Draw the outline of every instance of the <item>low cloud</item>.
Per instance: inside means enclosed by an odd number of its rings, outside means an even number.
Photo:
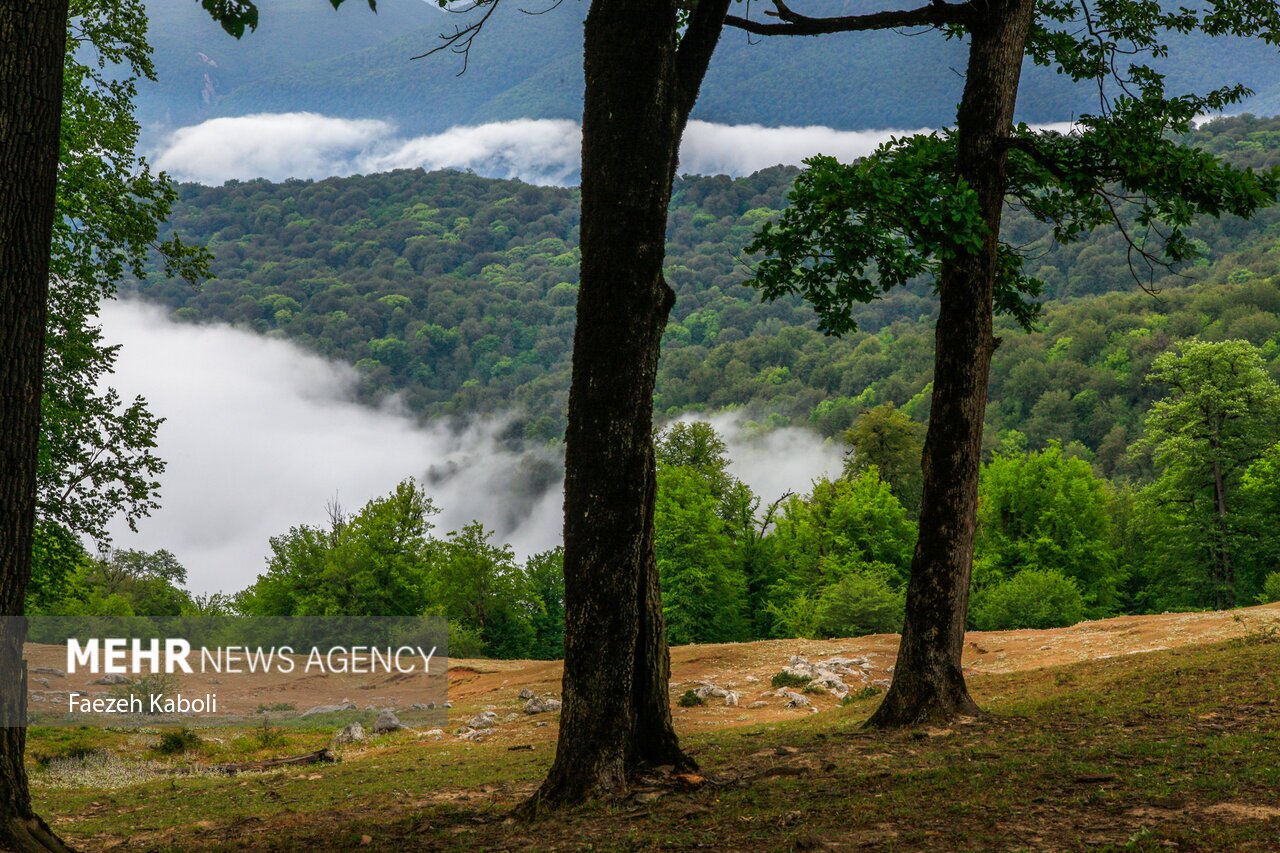
[[[523,119],[472,126],[455,127],[439,134],[416,137],[399,143],[384,153],[362,154],[359,158],[361,172],[383,172],[401,168],[448,169],[471,170],[488,177],[519,178],[530,183],[559,186],[577,181],[581,142],[579,126],[573,121]]]
[[[392,404],[377,409],[354,402],[355,369],[323,359],[290,343],[222,325],[178,324],[160,309],[133,301],[105,303],[100,316],[108,340],[123,345],[112,384],[126,396],[144,394],[156,414],[166,418],[159,435],[159,452],[169,465],[162,477],[162,507],[133,533],[120,524],[113,530],[116,547],[172,550],[189,570],[191,587],[196,591],[239,590],[264,570],[269,538],[300,524],[324,524],[326,503],[335,498],[350,512],[410,475],[419,479],[442,511],[434,520],[440,536],[478,518],[525,557],[561,543],[562,458],[544,449],[515,451],[502,442],[502,419],[484,420],[464,429],[417,420]],[[806,430],[788,429],[761,435],[739,417],[716,416],[713,420],[728,440],[734,471],[768,501],[787,490],[806,491],[812,478],[839,469],[840,451]]]
[[[844,131],[822,126],[784,127],[767,127],[759,125],[722,125],[692,120],[686,130],[680,155],[680,172],[692,174],[725,174],[733,176],[745,175],[773,165],[801,165],[805,158],[818,154],[826,154],[847,162],[867,155],[892,137],[908,135],[928,130],[888,130]]]
[[[266,178],[275,181],[291,178],[312,178],[351,174],[358,171],[357,161],[361,153],[379,145],[394,134],[394,126],[382,121],[332,118],[313,113],[298,112],[209,119],[199,124],[179,129],[171,133],[154,157],[155,165],[179,180],[218,185],[230,179]]]
[[[471,170],[488,177],[518,178],[533,184],[562,185],[576,183],[579,177],[581,136],[578,124],[569,120],[525,119],[457,127],[438,134],[408,138],[398,137],[393,126],[384,121],[340,119],[312,113],[284,113],[213,119],[172,132],[155,153],[155,162],[177,179],[216,185],[231,179],[319,178],[411,168]],[[743,175],[777,164],[799,165],[807,157],[823,152],[847,160],[866,155],[892,136],[915,132],[904,130],[843,131],[825,127],[765,127],[758,125],[724,125],[695,121],[689,123],[681,150],[681,173]]]
[[[576,121],[550,119],[523,119],[452,128],[441,133],[403,139],[389,121],[334,118],[314,113],[299,112],[216,118],[172,132],[154,153],[155,164],[180,180],[217,185],[229,180],[306,178],[315,179],[409,168],[469,170],[486,177],[519,179],[537,185],[571,185],[579,181],[581,134]],[[848,161],[865,156],[892,137],[928,131],[923,129],[845,131],[822,126],[768,127],[757,125],[726,125],[691,120],[686,130],[680,158],[680,173],[744,175],[778,164],[797,166],[814,154],[826,154]],[[1038,126],[1067,133],[1074,125],[1066,122]]]

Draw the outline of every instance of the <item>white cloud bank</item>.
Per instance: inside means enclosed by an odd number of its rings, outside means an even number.
[[[174,131],[154,158],[157,166],[179,179],[217,185],[231,179],[266,178],[277,181],[292,177],[307,178],[351,174],[358,170],[357,155],[394,134],[393,126],[383,121],[338,119],[312,113],[280,113],[213,119]]]
[[[342,119],[301,112],[212,119],[171,133],[155,154],[155,163],[178,179],[217,185],[231,179],[319,178],[411,168],[472,170],[484,176],[521,179],[534,184],[567,184],[577,181],[581,141],[579,125],[569,120],[524,119],[452,128],[441,133],[405,139],[397,135],[393,126],[383,121]],[[682,173],[743,175],[777,164],[799,165],[805,157],[822,152],[847,160],[868,154],[891,136],[914,132],[898,130],[842,131],[824,127],[765,127],[758,125],[722,125],[692,120],[686,131],[680,166]]]
[[[336,496],[349,512],[387,492],[404,477],[418,476],[443,512],[434,520],[440,535],[478,518],[524,556],[558,545],[561,537],[561,461],[545,452],[514,453],[499,442],[500,421],[483,422],[459,433],[442,424],[423,424],[392,408],[375,409],[353,402],[354,369],[327,361],[287,342],[220,325],[196,326],[176,323],[158,308],[127,301],[104,304],[100,317],[109,342],[124,344],[112,382],[125,396],[146,395],[154,413],[167,419],[159,433],[159,452],[169,465],[162,477],[162,508],[132,533],[120,524],[114,531],[116,547],[171,550],[190,571],[190,587],[196,591],[237,590],[252,582],[265,566],[269,538],[301,523],[323,524],[326,503]],[[715,421],[727,438],[734,471],[769,501],[788,489],[805,492],[813,478],[839,469],[840,452],[806,430],[790,429],[759,436],[746,433],[735,419],[718,416]]]

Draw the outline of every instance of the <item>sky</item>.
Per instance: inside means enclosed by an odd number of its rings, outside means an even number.
[[[127,398],[143,394],[155,414],[166,419],[159,432],[159,453],[169,466],[161,478],[161,509],[140,522],[137,534],[118,523],[113,530],[115,547],[171,550],[189,571],[189,586],[194,592],[235,591],[251,583],[265,568],[270,538],[300,524],[323,524],[328,503],[335,499],[349,512],[390,491],[405,477],[419,478],[442,512],[434,520],[440,535],[479,518],[523,557],[560,544],[562,460],[546,449],[515,453],[497,441],[503,419],[479,421],[461,429],[418,421],[391,401],[376,409],[354,401],[357,374],[350,366],[327,361],[289,342],[222,325],[176,324],[159,308],[132,301],[105,303],[99,316],[108,342],[123,344],[112,384]],[[813,478],[840,470],[841,450],[803,429],[783,429],[759,436],[738,418],[720,415],[712,419],[729,443],[733,471],[769,502],[787,490],[806,492]]]

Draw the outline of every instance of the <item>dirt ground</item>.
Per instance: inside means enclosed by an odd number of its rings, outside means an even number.
[[[671,650],[673,701],[686,690],[707,683],[741,694],[737,707],[714,698],[697,708],[673,707],[677,726],[683,729],[722,728],[793,718],[799,713],[771,695],[770,679],[797,655],[813,662],[838,657],[862,661],[845,679],[853,692],[866,685],[885,687],[891,678],[898,639],[896,634],[832,640],[780,640],[676,647]],[[1217,642],[1280,625],[1280,603],[1231,611],[1117,617],[1058,629],[968,633],[964,661],[967,672],[993,674],[1015,672]],[[430,691],[420,676],[303,674],[300,658],[297,673],[286,675],[280,673],[183,675],[180,686],[183,694],[217,693],[220,711],[249,716],[261,707],[288,703],[298,714],[309,708],[349,700],[361,708],[391,706],[400,709],[425,700]],[[516,695],[525,688],[539,695],[559,695],[561,662],[448,659],[449,725],[458,725],[485,707],[509,712]],[[31,711],[64,709],[70,691],[102,696],[112,689],[93,683],[99,677],[81,672],[61,676],[49,670],[67,670],[64,647],[30,645],[27,649]],[[540,715],[516,720],[501,727],[496,737],[553,736],[553,730]],[[806,696],[818,710],[837,704],[836,696],[810,694]]]

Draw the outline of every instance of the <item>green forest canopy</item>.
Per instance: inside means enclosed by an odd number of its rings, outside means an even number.
[[[512,435],[537,442],[557,441],[562,434],[577,281],[577,201],[574,189],[539,187],[451,172],[400,172],[320,181],[232,182],[218,188],[184,185],[170,227],[212,251],[215,279],[198,288],[154,274],[139,285],[143,297],[172,306],[181,320],[241,323],[359,367],[368,400],[396,391],[423,417],[516,411]],[[819,334],[811,310],[794,299],[764,304],[745,282],[750,271],[741,251],[759,225],[782,209],[795,170],[778,167],[746,178],[698,177],[678,181],[670,218],[667,278],[679,295],[664,341],[655,405],[661,414],[742,407],[771,424],[809,424],[826,436],[839,435],[859,412],[890,401],[919,421],[926,420],[932,357],[932,297],[923,283],[858,309],[859,332],[836,339]],[[1150,363],[1180,338],[1243,339],[1260,346],[1273,374],[1280,358],[1280,297],[1276,285],[1280,211],[1270,209],[1249,222],[1224,218],[1195,231],[1206,259],[1158,281],[1158,298],[1140,292],[1129,271],[1123,239],[1112,233],[1044,253],[1028,269],[1050,285],[1042,324],[1030,334],[1005,321],[992,370],[991,441],[1012,428],[1025,432],[1034,448],[1052,438],[1091,456],[1105,473],[1139,474],[1123,456],[1158,389],[1144,380]],[[1199,142],[1239,164],[1259,167],[1280,162],[1280,120],[1245,117],[1215,122],[1197,133]],[[1011,240],[1030,243],[1040,238],[1029,219],[1014,212],[1008,219]]]

